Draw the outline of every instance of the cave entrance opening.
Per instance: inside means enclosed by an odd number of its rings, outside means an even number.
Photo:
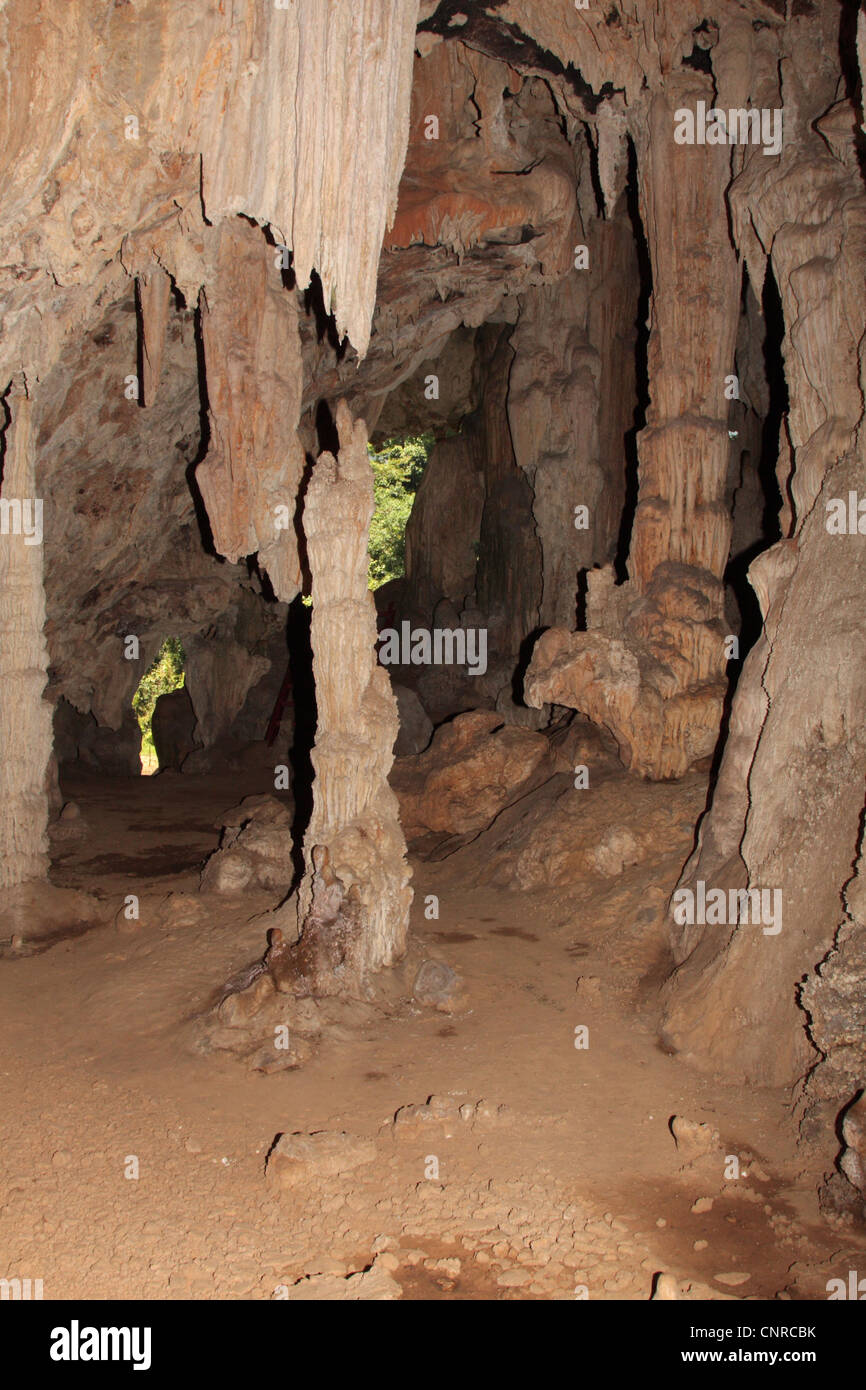
[[[132,699],[132,704],[141,732],[141,775],[148,776],[158,771],[160,764],[153,732],[153,715],[156,704],[160,697],[185,687],[185,673],[186,657],[180,638],[169,636],[164,640],[155,659],[141,680]]]
[[[384,440],[378,447],[367,444],[374,477],[375,508],[370,528],[368,547],[370,560],[369,573],[369,587],[376,591],[392,581],[402,579],[405,573],[405,533],[417,491],[435,440],[430,432],[423,432]]]

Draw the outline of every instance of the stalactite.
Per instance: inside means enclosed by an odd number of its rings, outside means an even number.
[[[306,286],[315,267],[321,279],[326,307],[335,311],[339,334],[346,333],[361,357],[366,352],[374,303],[379,255],[385,230],[393,217],[406,150],[417,0],[366,0],[357,4],[323,4],[321,0],[300,0],[285,8],[227,0],[225,26],[232,45],[216,50],[223,63],[198,116],[197,135],[202,151],[203,199],[210,222],[239,212],[271,225],[277,238],[293,250],[293,266],[300,286]]]
[[[219,234],[213,282],[208,285],[203,305],[202,324],[211,433],[208,452],[196,475],[208,511],[217,550],[233,561],[257,551],[278,596],[288,602],[298,592],[301,579],[295,525],[296,500],[303,467],[303,451],[296,434],[303,385],[295,299],[285,293],[271,249],[258,231],[241,222],[224,225]]]

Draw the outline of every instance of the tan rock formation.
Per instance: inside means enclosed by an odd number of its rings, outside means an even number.
[[[797,984],[827,952],[841,915],[840,896],[856,856],[863,802],[863,655],[859,639],[866,558],[860,537],[827,530],[832,500],[862,489],[866,470],[862,432],[862,324],[866,317],[862,276],[853,269],[862,257],[866,202],[853,157],[854,109],[821,120],[835,96],[830,64],[814,66],[820,30],[832,28],[829,15],[817,14],[785,35],[782,94],[788,118],[785,153],[779,163],[751,153],[731,192],[734,223],[756,280],[769,252],[785,315],[784,361],[791,390],[790,433],[795,536],[762,555],[750,571],[764,617],[764,636],[750,654],[738,686],[718,786],[681,884],[768,886],[783,893],[784,927],[775,939],[744,925],[673,934],[682,961],[668,988],[665,1036],[701,1063],[763,1081],[791,1084],[814,1061],[797,1004]],[[836,1067],[844,1073],[845,1043],[828,1032],[827,1079]],[[817,1013],[823,985],[812,980],[803,1002],[814,996]],[[836,1107],[851,1098],[847,1077]]]
[[[531,148],[522,141],[520,127],[509,122],[513,99],[521,90],[522,78],[493,59],[458,44],[441,44],[417,64],[412,96],[409,151],[395,221],[385,243],[392,249],[419,243],[448,246],[460,255],[477,242],[518,240],[521,229],[531,225],[541,234],[534,250],[546,274],[560,276],[569,267],[576,212],[570,153],[559,137],[549,94],[540,82],[525,96],[549,122],[547,137],[536,127]]]
[[[160,377],[171,298],[171,277],[156,265],[153,270],[139,278],[139,299],[142,324],[142,365],[143,371],[141,387],[143,405],[150,406],[155,398]]]
[[[648,357],[650,404],[639,442],[639,493],[628,558],[630,581],[614,594],[612,572],[590,577],[587,605],[587,635],[575,634],[571,647],[577,659],[569,677],[569,702],[587,716],[602,719],[620,743],[626,765],[650,777],[678,776],[714,751],[724,694],[723,573],[730,549],[731,522],[725,503],[729,450],[724,397],[725,377],[732,368],[738,312],[738,268],[729,236],[724,191],[730,173],[728,148],[674,143],[674,111],[714,100],[710,84],[693,73],[670,74],[663,91],[651,97],[647,122],[637,141],[641,206],[652,269],[653,296]],[[549,642],[535,653],[527,678],[531,704],[551,699],[545,664],[552,649]]]
[[[328,851],[330,870],[350,892],[354,887],[360,900],[356,936],[348,945],[352,961],[345,980],[350,984],[401,957],[405,948],[411,892],[396,799],[387,782],[398,726],[396,703],[386,670],[377,664],[375,610],[367,582],[367,540],[373,509],[373,486],[363,421],[354,422],[342,401],[337,408],[340,454],[322,453],[316,461],[304,500],[303,524],[313,581],[312,641],[318,717],[315,747],[312,756],[315,773],[313,813],[304,838],[305,875],[298,895],[299,948],[304,949],[306,932],[314,933],[314,856],[317,845]]]
[[[550,776],[551,764],[548,741],[541,733],[505,725],[496,712],[479,711],[461,714],[437,731],[428,751],[399,761],[390,780],[399,800],[401,823],[410,840],[428,833],[463,835],[483,829],[502,809],[523,794],[537,772]]]
[[[42,698],[47,679],[48,653],[44,635],[45,603],[43,584],[43,499],[36,498],[32,405],[23,382],[19,382],[3,403],[7,414],[1,496],[3,525],[0,537],[0,713],[4,745],[0,765],[0,886],[5,888],[44,876],[47,866],[48,771],[52,752],[51,708]]]
[[[511,339],[515,360],[510,376],[507,409],[515,456],[533,489],[533,513],[542,550],[543,591],[536,623],[572,628],[577,622],[579,570],[612,561],[625,490],[624,436],[632,423],[634,395],[634,317],[638,294],[636,256],[630,227],[622,218],[609,222],[594,222],[577,239],[588,246],[589,268],[581,271],[571,264],[564,280],[532,290],[521,301],[521,316]]]
[[[417,7],[415,0],[374,0],[359,7],[322,4],[320,0],[301,0],[283,9],[230,0],[200,76],[203,99],[197,113],[197,131],[202,151],[202,197],[210,222],[241,212],[273,227],[276,240],[292,248],[294,271],[301,286],[307,285],[314,267],[321,277],[326,307],[334,310],[339,334],[347,333],[361,357],[366,351],[375,296],[378,259],[385,230],[393,215],[405,156]]]
[[[219,234],[213,283],[206,288],[202,322],[211,428],[210,450],[196,474],[212,527],[217,550],[233,562],[257,551],[279,597],[288,601],[300,590],[301,576],[294,519],[304,456],[295,432],[300,414],[301,377],[300,350],[293,300],[285,294],[269,248],[260,234],[242,223],[224,225]]]

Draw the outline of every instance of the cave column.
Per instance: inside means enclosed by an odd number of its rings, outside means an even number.
[[[712,83],[698,72],[671,73],[663,90],[650,96],[645,120],[635,124],[641,208],[653,277],[648,350],[649,407],[638,441],[638,498],[627,563],[629,582],[618,586],[612,566],[588,572],[587,632],[550,628],[536,645],[525,683],[527,703],[537,707],[544,701],[571,706],[612,731],[625,766],[654,779],[679,776],[712,755],[719,734],[725,691],[724,571],[728,558],[732,525],[725,498],[729,453],[725,378],[732,372],[739,314],[739,269],[729,230],[726,191],[730,178],[730,148],[725,144],[677,143],[678,112],[712,111]]]
[[[647,593],[659,576],[659,567],[673,562],[699,572],[701,588],[711,601],[714,618],[722,616],[723,576],[730,548],[731,521],[725,497],[729,450],[725,377],[732,372],[739,314],[739,267],[730,236],[725,191],[731,177],[729,144],[676,144],[674,137],[677,110],[696,111],[699,101],[712,110],[711,83],[691,74],[672,74],[664,90],[652,97],[646,134],[637,156],[641,208],[651,263],[653,287],[648,358],[649,396],[646,424],[638,438],[639,492],[629,557],[629,571],[639,593]],[[694,679],[705,679],[699,652],[695,652]],[[719,652],[716,670],[722,674],[725,664]]]
[[[312,759],[315,774],[312,815],[304,840],[304,876],[299,891],[298,918],[302,936],[313,898],[313,849],[319,845],[328,849],[331,868],[347,891],[354,888],[360,899],[359,937],[353,948],[352,966],[359,978],[393,962],[404,953],[412,893],[396,798],[387,781],[399,726],[397,708],[386,669],[377,664],[375,605],[368,584],[368,533],[374,509],[373,479],[364,421],[354,422],[346,404],[339,402],[336,418],[340,444],[338,456],[323,452],[315,464],[305,498],[303,522],[312,581],[311,637],[317,708],[317,733]]]
[[[35,495],[35,473],[31,403],[22,384],[16,383],[6,398],[9,413],[2,483],[2,533],[0,537],[0,717],[3,733],[3,754],[0,758],[0,886],[6,888],[45,876],[47,869],[48,777],[52,751],[51,707],[42,699],[47,680],[48,654],[44,633],[45,601],[43,582],[42,503]]]
[[[862,843],[866,655],[861,638],[866,559],[861,535],[833,532],[828,523],[832,501],[861,493],[866,466],[863,395],[866,300],[862,263],[866,215],[853,105],[845,99],[824,110],[827,95],[807,96],[813,49],[805,42],[782,60],[783,91],[767,88],[763,101],[785,110],[785,146],[779,162],[752,152],[729,194],[734,232],[754,284],[761,283],[769,254],[784,319],[783,358],[790,405],[783,429],[791,445],[791,476],[780,479],[792,505],[791,533],[753,559],[748,574],[763,613],[763,631],[746,658],[732,704],[730,725],[712,801],[678,888],[772,885],[784,904],[784,927],[768,936],[745,920],[726,933],[706,924],[672,925],[671,941],[678,968],[665,989],[664,1041],[709,1071],[723,1066],[758,1084],[789,1086],[809,1072],[806,1093],[842,1108],[863,1085],[864,1049],[846,1029],[845,1004],[832,981],[840,960],[831,954],[826,980],[823,962],[832,943],[845,946],[847,916],[859,921],[860,905],[851,873]],[[846,956],[844,992],[863,998],[863,968]],[[830,1054],[818,1063],[804,1030],[804,1004],[814,1039]],[[836,1128],[827,1124],[828,1162],[836,1145]]]

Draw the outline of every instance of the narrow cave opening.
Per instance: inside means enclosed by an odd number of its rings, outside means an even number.
[[[368,540],[370,588],[375,591],[404,577],[406,566],[406,530],[418,490],[435,440],[429,431],[385,439],[377,444],[367,444],[373,475],[375,507]]]
[[[629,137],[625,194],[627,214],[634,240],[639,286],[635,318],[634,358],[635,362],[635,399],[633,420],[624,437],[625,493],[613,564],[618,584],[628,579],[628,555],[638,498],[639,482],[637,444],[639,434],[645,428],[647,410],[650,402],[648,356],[650,332],[650,310],[653,286],[650,256],[640,212],[636,150],[633,141]]]
[[[291,782],[291,859],[293,875],[291,887],[295,887],[303,871],[303,839],[312,814],[314,773],[312,754],[316,739],[317,711],[311,632],[312,605],[308,597],[299,594],[288,607],[286,626],[286,643],[288,651],[288,663],[279,695],[266,732],[267,746],[273,746],[286,703],[286,696],[290,700],[291,716],[287,744],[287,756]]]
[[[188,724],[192,706],[185,685],[185,653],[179,637],[167,637],[163,642],[156,657],[142,678],[132,698],[132,706],[141,731],[141,771],[143,776],[149,776],[164,768],[176,766],[186,743],[181,741],[181,723]],[[174,701],[167,698],[174,693],[184,691],[184,695],[177,695]]]
[[[733,522],[730,555],[723,578],[734,603],[727,606],[739,636],[738,657],[729,664],[729,674],[735,687],[743,660],[761,632],[762,618],[758,600],[748,578],[748,568],[754,559],[782,536],[783,496],[777,474],[789,401],[782,350],[785,328],[780,296],[771,265],[768,261],[759,301],[748,275],[744,270],[736,373],[731,379],[728,426],[731,443],[730,481],[732,485],[731,504]]]

